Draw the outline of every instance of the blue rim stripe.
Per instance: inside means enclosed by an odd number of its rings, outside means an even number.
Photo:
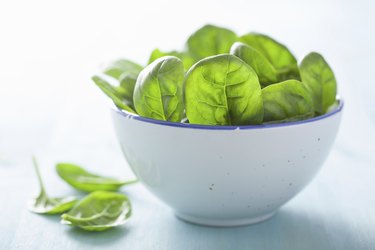
[[[258,129],[273,128],[289,126],[298,125],[309,123],[324,119],[332,116],[342,111],[344,105],[344,101],[342,99],[338,99],[339,103],[338,107],[337,107],[332,111],[323,115],[304,120],[284,123],[253,125],[228,126],[210,125],[204,125],[184,123],[173,122],[158,120],[150,118],[142,117],[136,114],[133,114],[129,112],[124,110],[120,110],[119,108],[115,107],[113,108],[116,112],[125,117],[128,118],[144,122],[149,123],[168,126],[175,127],[196,129],[215,130],[230,130],[241,129],[239,130],[246,129]]]

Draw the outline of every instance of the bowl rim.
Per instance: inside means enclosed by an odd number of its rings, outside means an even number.
[[[311,118],[304,120],[290,122],[280,123],[267,124],[251,125],[231,125],[229,126],[211,125],[192,124],[188,123],[174,122],[159,120],[143,117],[137,114],[132,113],[125,110],[120,109],[114,105],[112,106],[112,110],[121,115],[129,119],[133,119],[139,121],[153,124],[174,127],[194,129],[211,130],[238,130],[261,129],[285,127],[306,124],[311,123],[328,118],[337,114],[341,112],[344,106],[344,102],[342,98],[337,97],[338,105],[334,109],[329,112],[322,115]]]

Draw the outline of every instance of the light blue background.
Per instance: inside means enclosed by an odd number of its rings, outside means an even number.
[[[19,1],[0,2],[0,249],[237,249],[375,249],[375,104],[374,43],[375,4],[370,1],[173,1],[64,1]],[[121,190],[131,197],[134,209],[133,216],[125,226],[102,233],[88,233],[59,224],[59,217],[34,215],[26,210],[26,201],[38,191],[36,179],[31,163],[31,154],[37,154],[48,191],[52,195],[78,194],[56,177],[54,163],[67,160],[82,165],[93,171],[112,176],[132,176],[122,156],[114,134],[108,110],[108,101],[89,80],[90,76],[99,71],[101,63],[121,56],[145,63],[151,50],[156,46],[166,50],[180,48],[189,33],[208,22],[233,28],[239,33],[258,31],[269,34],[288,45],[299,59],[312,50],[321,52],[335,71],[339,86],[339,92],[346,101],[342,125],[332,152],[319,175],[303,192],[281,209],[279,213],[269,221],[252,226],[235,228],[212,228],[195,226],[177,220],[168,207],[160,203],[139,184]]]

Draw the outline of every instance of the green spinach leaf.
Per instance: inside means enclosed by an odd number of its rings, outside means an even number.
[[[104,71],[104,73],[117,79],[119,79],[122,74],[125,73],[131,74],[134,75],[138,75],[141,70],[142,70],[142,66],[138,65],[138,64],[126,59],[123,59],[112,62]]]
[[[185,70],[188,70],[195,62],[194,58],[187,52],[169,51],[171,52],[163,52],[158,49],[154,49],[156,50],[153,50],[149,59],[149,64],[161,57],[168,56],[174,56],[178,58],[183,62]]]
[[[100,190],[107,191],[116,191],[121,187],[125,185],[131,184],[137,182],[134,180],[126,181],[108,177],[99,176],[88,172],[84,169],[76,165],[67,163],[60,163],[56,165],[56,170],[59,176],[65,181],[73,187],[77,189],[82,191],[89,192]]]
[[[123,103],[124,103],[133,110],[135,109],[133,101],[133,97],[134,91],[135,86],[138,75],[137,75],[130,73],[126,73],[126,72],[121,75],[119,79],[120,85],[116,89]]]
[[[122,194],[104,191],[96,191],[89,194],[75,205],[69,212],[62,215],[61,223],[81,228],[88,231],[101,231],[124,224],[131,215],[131,206],[130,202],[126,196]]]
[[[133,109],[123,102],[123,97],[124,93],[120,90],[116,88],[106,81],[100,77],[98,76],[93,76],[92,79],[97,86],[110,98],[111,98],[115,105],[119,108],[127,111],[132,113],[136,113]]]
[[[185,96],[186,114],[189,122],[194,124],[217,125],[233,125],[258,124],[262,122],[263,114],[263,105],[259,81],[255,71],[247,64],[234,55],[223,54],[206,58],[200,61],[191,68],[187,74],[185,81]]]
[[[209,56],[226,53],[229,53],[230,48],[234,42],[238,39],[237,35],[232,31],[228,29],[211,25],[205,25],[190,36],[187,41],[187,46],[189,51],[197,61],[198,60]]]
[[[231,50],[231,54],[235,55],[251,66],[257,74],[262,87],[264,87],[270,84],[278,81],[278,74],[276,70],[273,66],[268,60],[265,56],[252,47],[240,42],[237,42],[232,45]]]
[[[300,69],[302,81],[308,88],[313,98],[315,112],[318,114],[322,114],[326,113],[330,106],[334,104],[336,100],[336,96],[337,90],[336,80],[333,72],[329,65],[321,55],[315,52],[312,52],[306,56],[303,60],[300,65]]]
[[[105,70],[105,73],[119,80],[120,86],[113,86],[95,75],[94,81],[113,101],[120,108],[133,113],[137,112],[140,116],[167,121],[207,125],[243,125],[258,124],[263,122],[263,109],[262,89],[274,84],[279,86],[263,91],[267,96],[267,113],[264,122],[287,122],[311,117],[311,113],[307,110],[311,99],[314,105],[314,115],[320,115],[330,111],[336,106],[336,82],[333,72],[322,56],[316,53],[309,54],[298,67],[297,60],[286,46],[266,35],[252,32],[239,37],[232,31],[222,27],[211,25],[205,25],[188,37],[185,50],[167,52],[156,49],[151,53],[148,66],[142,70],[141,66],[128,60],[118,60]],[[312,98],[302,101],[293,109],[289,107],[290,103],[297,103],[297,96],[305,96],[306,89]],[[289,80],[302,81],[303,90],[294,82],[282,83]],[[277,95],[282,99],[272,101]],[[293,93],[291,86],[298,86]]]
[[[288,122],[306,119],[310,118],[314,116],[313,102],[311,97],[308,91],[305,87],[300,81],[294,80],[288,80],[286,81],[270,85],[262,89],[262,93],[264,105],[264,123],[275,123]]]
[[[44,186],[36,159],[33,156],[33,162],[34,166],[38,179],[41,191],[39,195],[31,200],[28,207],[31,212],[42,214],[57,214],[62,213],[70,209],[77,201],[77,198],[73,197],[50,198],[47,194]]]
[[[296,59],[286,46],[265,35],[256,33],[249,33],[241,37],[240,36],[240,41],[254,48],[265,56],[278,72],[278,80],[281,81],[289,79],[300,79],[298,67]]]
[[[134,91],[134,95],[133,99],[136,110],[139,115],[155,119],[176,122],[180,122],[184,115],[184,111],[182,87],[184,76],[184,67],[182,61],[176,57],[172,56],[165,56],[156,60],[141,71],[138,77]]]

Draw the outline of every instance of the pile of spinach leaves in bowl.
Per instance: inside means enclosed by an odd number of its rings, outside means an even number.
[[[337,90],[335,76],[328,64],[320,54],[313,52],[307,55],[298,66],[297,60],[286,46],[265,35],[257,33],[250,33],[240,36],[228,29],[211,25],[206,25],[198,30],[189,37],[184,50],[165,52],[155,49],[151,54],[148,65],[144,67],[128,60],[118,60],[105,69],[104,73],[117,81],[117,85],[111,84],[101,77],[95,75],[92,79],[103,92],[110,97],[118,108],[145,117],[165,121],[207,125],[249,125],[288,122],[307,119],[324,114],[336,105],[336,94]]]

